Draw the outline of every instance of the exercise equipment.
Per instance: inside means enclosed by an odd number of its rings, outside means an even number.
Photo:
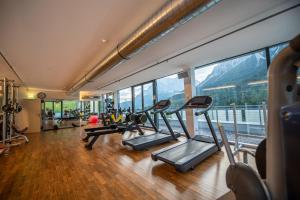
[[[150,108],[138,113],[144,113],[151,124],[155,132],[154,134],[146,135],[139,136],[132,139],[123,140],[121,144],[130,146],[135,150],[144,150],[150,147],[175,140],[180,136],[180,133],[175,133],[172,129],[164,113],[164,111],[168,109],[169,108],[171,104],[170,100],[162,100],[158,102],[154,105],[154,106]],[[152,119],[149,112],[151,110],[153,110],[152,114],[156,114],[158,113],[160,114],[168,129],[168,132],[159,131]]]
[[[170,115],[175,113],[184,132],[186,136],[187,140],[181,143],[172,145],[168,147],[164,148],[152,153],[151,156],[154,161],[160,160],[172,165],[175,166],[176,170],[180,172],[185,172],[192,169],[202,161],[208,157],[221,150],[221,148],[213,127],[211,121],[207,112],[212,107],[213,103],[212,98],[208,96],[195,96],[188,101],[181,107],[173,111],[168,112],[167,114]],[[184,109],[200,109],[202,110],[195,113],[197,116],[204,115],[206,119],[208,125],[213,139],[207,136],[198,135],[193,138],[190,135],[186,127],[180,114],[180,111]]]
[[[123,135],[126,131],[138,131],[140,135],[143,135],[144,133],[142,129],[141,129],[139,125],[141,121],[140,120],[139,121],[140,117],[130,117],[130,119],[135,119],[122,125],[119,124],[115,124],[107,126],[102,127],[88,128],[85,129],[86,135],[86,137],[82,139],[83,141],[88,142],[86,145],[85,143],[85,148],[88,150],[92,150],[94,144],[100,136],[109,134],[118,133]],[[89,138],[90,138],[93,137],[91,141],[89,142]]]
[[[88,141],[90,137],[88,133],[91,132],[103,130],[114,129],[116,129],[118,126],[125,127],[129,125],[130,125],[130,123],[140,124],[144,124],[145,123],[147,119],[145,115],[143,114],[139,114],[128,112],[127,112],[123,115],[125,115],[125,120],[120,123],[114,123],[106,126],[94,127],[89,128],[85,128],[85,131],[86,137],[82,138],[83,141],[88,142]],[[140,135],[143,135],[145,133],[140,129],[139,131]],[[134,131],[133,129],[132,131]]]
[[[131,114],[131,112],[130,107],[127,109],[123,109],[119,108],[118,110],[114,109],[106,109],[109,111],[106,113],[100,113],[100,118],[103,126],[108,126],[114,124],[121,124],[127,121],[129,121],[129,119],[126,119],[126,117],[128,113]]]
[[[94,124],[98,123],[99,120],[97,115],[92,115],[90,116],[88,121],[90,121],[88,122]]]
[[[114,107],[114,101],[112,99],[108,98],[104,100],[105,102],[105,113],[100,113],[100,116],[103,126],[107,126],[111,124],[114,124],[116,121],[115,116],[117,111],[116,110]],[[112,119],[112,115],[114,115],[114,120]]]
[[[140,115],[134,114],[136,113],[131,113],[130,110],[123,110],[119,109],[118,111],[120,116],[122,116],[121,120],[111,121],[107,124],[108,125],[98,127],[88,128],[89,131],[94,130],[100,130],[109,129],[118,125],[122,125],[124,126],[128,125],[129,122],[133,122],[134,121],[138,123],[139,124],[145,123],[146,121],[143,122],[137,119]],[[84,130],[87,131],[87,129]],[[143,118],[145,118],[144,116]]]
[[[18,102],[18,86],[16,86],[14,80],[8,80],[7,78],[3,78],[1,81],[2,90],[3,92],[2,107],[1,109],[3,113],[2,114],[2,118],[1,122],[2,128],[2,133],[0,137],[1,139],[2,144],[8,148],[6,149],[8,149],[13,146],[17,146],[25,142],[25,143],[29,142],[28,138],[24,135],[24,132],[28,129],[26,128],[20,130],[16,128],[15,117],[16,114],[22,111],[22,107]]]
[[[73,109],[75,110],[70,110],[68,115],[63,115],[68,117],[60,117],[60,118],[56,120],[51,117],[49,119],[49,117],[43,121],[43,126],[41,127],[42,131],[46,131],[63,129],[80,127],[84,125],[85,124],[81,121],[82,117],[81,112],[80,114],[80,109]],[[50,112],[52,116],[52,111],[50,111]]]
[[[297,72],[300,66],[300,35],[290,41],[289,46],[284,49],[275,57],[270,66],[268,77],[269,81],[268,112],[268,124],[267,137],[265,142],[266,146],[266,165],[260,162],[261,160],[257,154],[256,161],[260,175],[252,168],[247,164],[235,161],[223,129],[220,125],[220,130],[226,149],[230,165],[227,170],[226,177],[226,182],[228,187],[234,194],[237,200],[243,199],[244,200],[256,199],[267,200],[271,199],[275,200],[300,199],[300,190],[298,189],[300,184],[300,176],[299,172],[300,166],[300,147],[300,137],[299,133],[300,127],[300,86],[297,82]],[[256,155],[259,151],[264,152],[263,142],[257,150]],[[263,174],[265,170],[267,178],[263,179]]]

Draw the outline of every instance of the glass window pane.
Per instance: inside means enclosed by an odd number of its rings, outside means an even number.
[[[131,88],[125,88],[127,89],[120,90],[119,93],[119,107],[122,109],[126,109],[131,108],[132,104],[132,97]]]
[[[45,109],[46,111],[49,110],[53,111],[53,102],[51,101],[46,101],[45,104]]]
[[[138,112],[142,110],[142,88],[141,86],[137,86],[135,87],[134,88],[134,112]]]
[[[80,101],[80,111],[83,112],[84,112],[84,101]]]
[[[74,114],[73,110],[74,111],[77,110],[78,101],[74,100],[64,100],[63,103],[63,117],[66,118],[70,118],[75,117]]]
[[[107,93],[106,96],[106,98],[113,100],[114,98],[114,94],[112,93]]]
[[[153,83],[147,83],[149,84],[145,84],[143,85],[143,89],[144,105],[144,109],[151,108],[149,107],[153,106]]]
[[[101,101],[99,101],[100,111],[100,113],[104,113],[105,112],[104,107],[104,103],[101,99]]]
[[[94,101],[90,101],[90,113],[94,113]]]
[[[282,43],[284,44],[277,45],[270,48],[269,49],[270,57],[271,62],[279,52],[283,49],[288,46],[288,43]]]
[[[45,111],[46,119],[53,119],[54,115],[53,108],[53,102],[51,101],[46,101],[45,104]]]
[[[94,112],[95,114],[99,114],[99,101],[94,101]]]
[[[180,107],[184,102],[184,80],[182,79],[178,79],[178,78],[177,74],[166,77],[157,80],[157,94],[158,100],[166,99],[170,99],[171,103],[170,110]],[[175,114],[167,116],[167,118],[168,118],[172,128],[177,131],[182,132],[183,132],[178,120]],[[166,126],[162,119],[160,115],[159,116],[159,127],[165,129],[166,129]],[[184,112],[184,111],[181,113],[184,121],[185,121]]]
[[[267,68],[265,51],[258,51],[260,52],[253,53],[236,58],[203,67],[195,70],[196,94],[199,95],[207,95],[212,97],[214,101],[214,107],[209,112],[211,119],[216,130],[217,131],[216,122],[221,122],[224,126],[230,140],[234,140],[233,134],[234,132],[234,112],[236,119],[239,134],[246,134],[263,136],[265,135],[264,112],[266,112],[264,104],[267,102]],[[203,117],[198,117],[198,133],[203,134],[210,134],[209,130]],[[245,137],[241,138],[242,142],[251,143],[258,143],[260,140]],[[233,105],[237,106],[236,107],[235,113]]]
[[[144,109],[147,109],[153,106],[153,84],[152,82],[150,83],[145,84],[143,85],[143,89],[144,105]],[[145,125],[146,126],[152,127],[151,126],[151,124],[148,119]],[[154,119],[154,115],[151,115],[152,119],[153,121]]]
[[[83,101],[83,111],[85,116],[88,116],[90,113],[90,101]]]
[[[62,117],[61,112],[61,101],[55,101],[54,104],[54,111],[55,119],[61,118]]]

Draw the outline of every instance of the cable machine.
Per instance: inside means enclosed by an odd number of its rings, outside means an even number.
[[[1,114],[0,124],[2,125],[2,132],[0,136],[0,139],[3,146],[5,150],[3,151],[7,152],[8,152],[10,147],[15,146],[17,146],[25,142],[25,143],[29,142],[28,138],[24,135],[24,133],[27,129],[27,128],[20,130],[16,128],[15,119],[16,114],[22,111],[22,107],[18,102],[18,97],[19,87],[15,85],[15,84],[14,80],[8,80],[7,78],[3,78],[0,82],[1,86],[1,95],[2,99]]]

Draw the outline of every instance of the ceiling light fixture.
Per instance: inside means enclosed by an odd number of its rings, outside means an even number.
[[[220,86],[208,88],[204,88],[203,91],[217,90],[224,89],[234,88],[237,86],[233,85],[223,85],[225,86]]]
[[[255,85],[266,84],[269,82],[266,80],[261,80],[257,81],[250,82],[246,85]]]
[[[102,43],[106,43],[108,41],[106,39],[102,39],[101,41]]]

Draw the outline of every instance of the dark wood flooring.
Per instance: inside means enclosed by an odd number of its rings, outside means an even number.
[[[225,182],[225,175],[228,164],[227,158],[224,151],[220,152],[206,160],[192,171],[183,174],[178,172],[171,166],[159,161],[155,162],[151,160],[150,156],[151,152],[169,144],[164,145],[146,150],[148,151],[137,152],[123,146],[121,143],[122,136],[118,134],[108,135],[99,138],[92,151],[88,151],[83,147],[84,143],[80,139],[80,128],[58,130],[44,133],[36,133],[28,134],[30,142],[21,146],[11,148],[8,156],[1,155],[0,160],[0,199],[4,200],[13,199],[113,199],[201,199],[209,200],[218,198],[228,191]],[[128,138],[128,134],[124,136]]]

